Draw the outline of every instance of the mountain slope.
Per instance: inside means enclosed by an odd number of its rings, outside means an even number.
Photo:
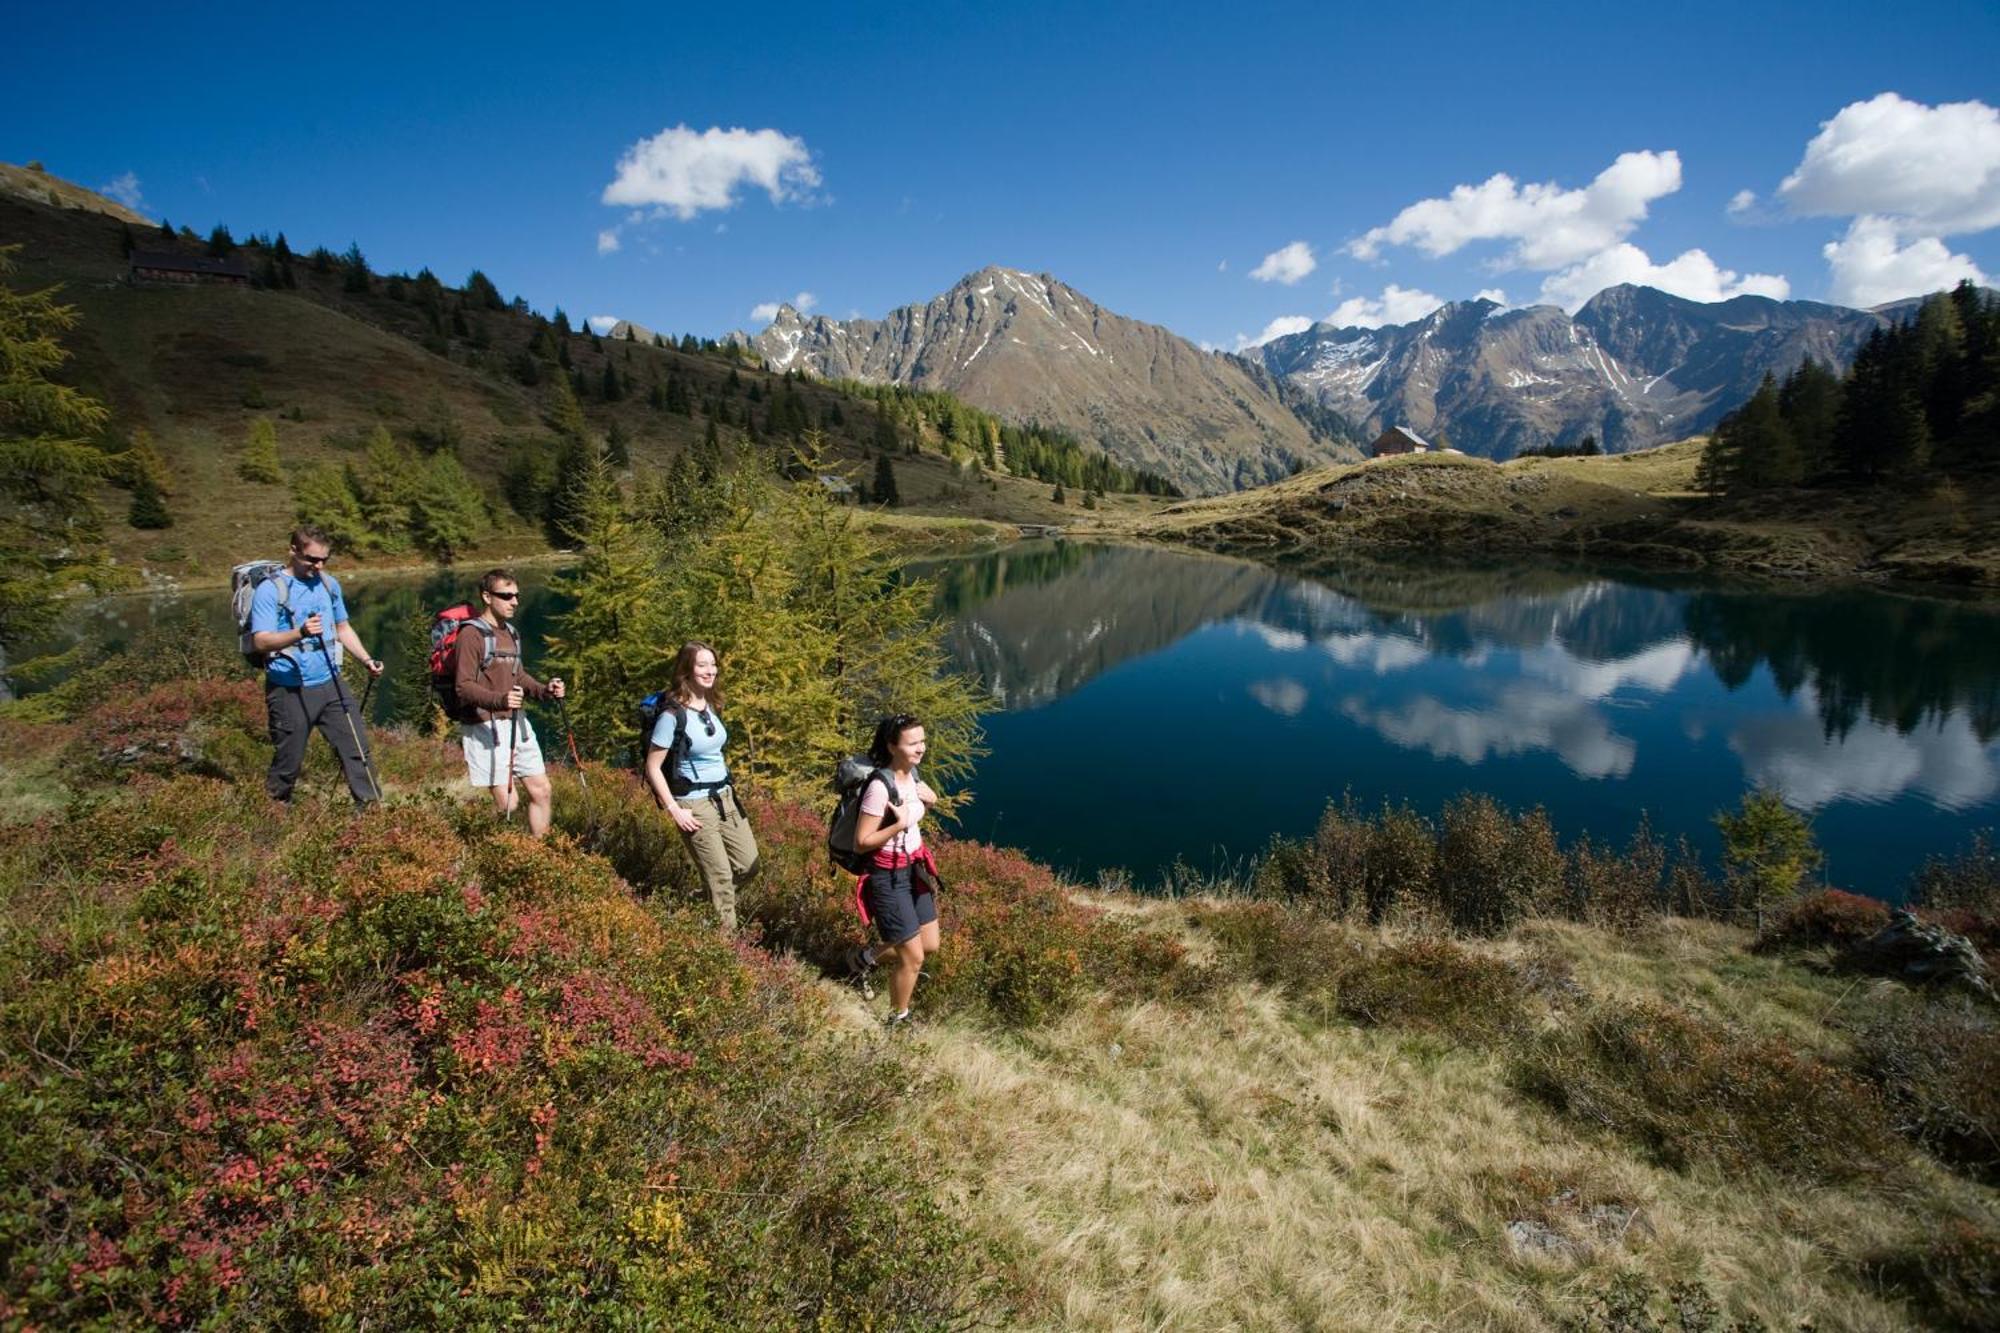
[[[1525,448],[1596,436],[1612,452],[1639,448],[1698,434],[1749,397],[1765,372],[1787,373],[1808,356],[1844,367],[1867,334],[1887,321],[1885,314],[1814,303],[1748,296],[1706,305],[1645,287],[1620,285],[1594,296],[1574,317],[1551,305],[1509,310],[1485,300],[1450,304],[1414,323],[1371,329],[1320,324],[1257,349],[1267,369],[1355,423],[1364,441],[1393,425],[1406,425],[1425,435],[1446,434],[1454,446],[1482,456],[1506,458]]]
[[[1161,473],[1188,490],[1213,492],[1261,484],[1289,474],[1295,466],[1352,458],[1352,449],[1307,427],[1285,404],[1261,366],[1200,349],[1169,330],[1112,313],[1053,277],[988,266],[926,304],[901,307],[880,320],[807,317],[788,306],[755,338],[739,335],[774,370],[946,390],[990,412],[1064,429],[1124,462]]]

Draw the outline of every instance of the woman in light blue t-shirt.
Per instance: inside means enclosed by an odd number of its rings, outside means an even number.
[[[672,684],[649,739],[643,774],[658,803],[670,815],[691,853],[724,929],[736,929],[736,891],[758,872],[758,848],[742,804],[732,786],[723,754],[728,732],[720,717],[719,664],[714,650],[702,642],[688,642],[676,656]]]

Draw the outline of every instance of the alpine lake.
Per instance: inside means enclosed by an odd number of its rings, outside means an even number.
[[[1370,565],[1287,572],[1247,562],[1141,547],[1035,542],[905,566],[905,576],[931,579],[953,657],[995,700],[959,833],[1015,846],[1085,881],[1109,876],[1145,889],[1181,869],[1201,874],[1238,872],[1276,836],[1307,836],[1328,802],[1349,793],[1364,808],[1405,801],[1431,815],[1460,792],[1481,791],[1512,807],[1545,806],[1559,835],[1623,843],[1644,820],[1668,843],[1684,835],[1713,862],[1721,849],[1712,818],[1754,785],[1775,788],[1812,819],[1829,883],[1894,900],[1926,857],[1964,851],[1973,833],[2000,823],[2000,604],[1866,589],[1790,589],[1565,566]],[[412,674],[397,658],[417,617],[467,595],[470,573],[342,579],[357,629],[390,666],[371,711],[392,716]],[[226,593],[108,598],[78,609],[64,637],[117,647],[153,624],[187,616],[233,640]],[[560,605],[547,570],[524,571],[522,616],[530,667]]]

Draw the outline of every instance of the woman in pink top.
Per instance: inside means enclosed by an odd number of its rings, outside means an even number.
[[[919,823],[925,811],[936,802],[936,794],[917,776],[917,767],[926,752],[925,728],[913,715],[899,714],[879,722],[868,756],[879,772],[870,777],[860,801],[855,840],[856,851],[873,854],[873,863],[861,886],[861,900],[882,943],[850,952],[849,971],[866,984],[867,973],[882,960],[893,960],[889,983],[891,1011],[885,1022],[891,1029],[908,1022],[910,1002],[923,961],[941,945],[936,903],[938,883],[934,858],[923,844]]]

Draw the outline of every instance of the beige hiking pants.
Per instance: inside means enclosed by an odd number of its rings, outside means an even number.
[[[699,820],[701,827],[695,834],[682,834],[725,931],[737,929],[736,892],[758,872],[759,851],[746,814],[731,788],[708,796],[681,802]]]

